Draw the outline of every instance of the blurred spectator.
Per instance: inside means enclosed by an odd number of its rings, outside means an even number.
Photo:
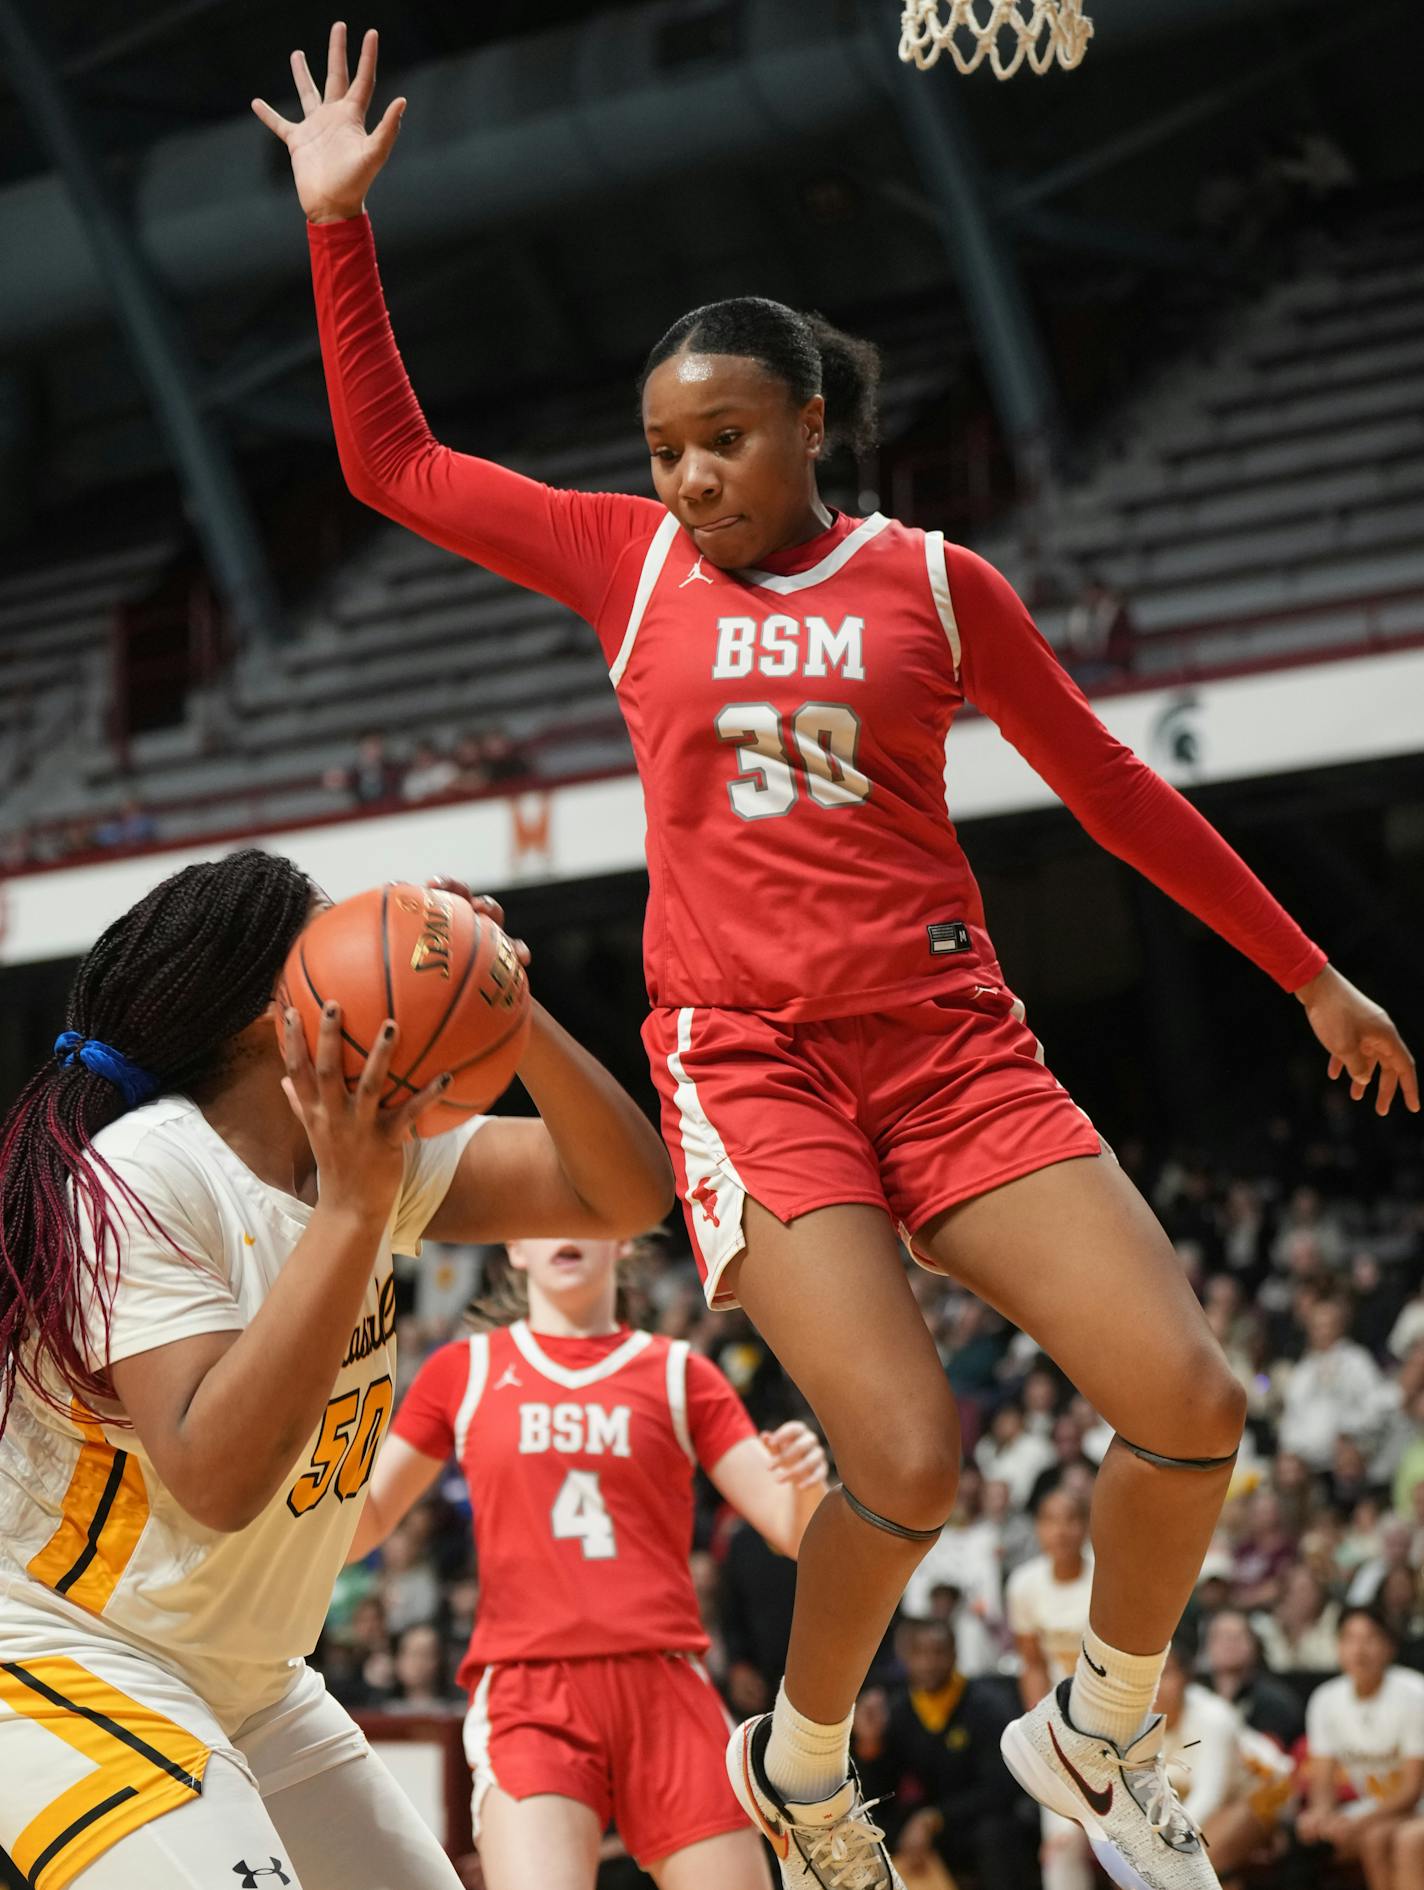
[[[1298,1564],[1286,1572],[1275,1609],[1252,1616],[1251,1624],[1259,1639],[1266,1664],[1275,1672],[1328,1672],[1336,1668],[1339,1627],[1339,1610],[1316,1575],[1309,1569]]]
[[[1132,669],[1135,629],[1127,602],[1121,593],[1097,573],[1086,575],[1080,594],[1068,614],[1065,631],[1068,666],[1081,687],[1088,688],[1127,676]]]
[[[1304,1730],[1304,1716],[1295,1692],[1263,1670],[1260,1641],[1243,1611],[1235,1608],[1224,1608],[1212,1616],[1204,1632],[1204,1672],[1214,1691],[1236,1710],[1247,1727],[1276,1741],[1283,1750],[1291,1751]]]
[[[1202,1831],[1215,1869],[1225,1882],[1271,1844],[1279,1815],[1292,1792],[1293,1761],[1270,1740],[1249,1730],[1228,1702],[1191,1679],[1192,1647],[1188,1637],[1177,1637],[1170,1648],[1159,1687],[1157,1705],[1165,1720],[1163,1754],[1169,1776],[1187,1811]]]
[[[729,1536],[723,1563],[721,1596],[723,1635],[727,1667],[726,1688],[728,1699],[738,1717],[748,1717],[771,1709],[785,1665],[795,1593],[795,1564],[771,1549],[757,1531],[737,1518]]]
[[[1021,1393],[1026,1429],[1035,1434],[1052,1439],[1059,1410],[1064,1400],[1065,1387],[1053,1369],[1042,1360],[1029,1371],[1023,1382]]]
[[[1024,1408],[1015,1400],[1000,1405],[991,1418],[988,1437],[982,1438],[975,1450],[975,1463],[986,1480],[1005,1482],[1008,1486],[1012,1502],[1019,1507],[1027,1506],[1034,1485],[1042,1472],[1057,1465],[1057,1457],[1052,1443],[1026,1427]]]
[[[476,793],[491,784],[491,776],[485,760],[484,744],[478,736],[466,734],[458,738],[452,751],[452,758],[456,771],[453,787],[460,793]]]
[[[409,804],[437,798],[451,791],[459,777],[459,768],[454,758],[442,756],[432,741],[424,737],[415,744],[400,786],[401,798]]]
[[[1236,1539],[1232,1570],[1232,1590],[1238,1605],[1249,1610],[1273,1606],[1278,1598],[1283,1577],[1297,1556],[1297,1537],[1287,1525],[1279,1496],[1272,1490],[1260,1490],[1247,1501],[1245,1528]]]
[[[1413,1516],[1417,1492],[1424,1487],[1424,1384],[1411,1395],[1405,1410],[1408,1441],[1403,1446],[1395,1470],[1392,1490],[1394,1507],[1400,1514]],[[1421,1553],[1416,1551],[1414,1558],[1416,1562],[1421,1560]]]
[[[1371,1603],[1396,1640],[1399,1663],[1416,1671],[1424,1671],[1424,1575],[1409,1566],[1393,1566],[1385,1574]]]
[[[368,806],[395,801],[400,791],[402,770],[388,751],[385,734],[379,730],[369,729],[358,735],[355,761],[350,768],[329,771],[325,778],[326,785],[333,790],[347,792],[359,805]]]
[[[1373,1437],[1379,1434],[1392,1401],[1383,1374],[1365,1349],[1347,1338],[1351,1308],[1342,1294],[1322,1294],[1307,1309],[1305,1319],[1308,1349],[1287,1382],[1279,1429],[1281,1447],[1301,1457],[1312,1469],[1323,1470],[1329,1466],[1338,1436]]]
[[[1093,1567],[1087,1545],[1088,1509],[1083,1498],[1059,1488],[1041,1498],[1035,1520],[1042,1553],[1013,1571],[1006,1586],[1006,1615],[1020,1658],[1019,1689],[1024,1710],[1034,1706],[1055,1685],[1072,1675],[1088,1620]],[[1094,1873],[1086,1839],[1080,1826],[1045,1809],[1041,1814],[1043,1890],[1091,1890]]]
[[[1036,1478],[1029,1495],[1027,1508],[1036,1513],[1041,1498],[1050,1490],[1059,1487],[1075,1469],[1091,1481],[1097,1468],[1082,1450],[1082,1436],[1078,1422],[1070,1413],[1063,1413],[1054,1423],[1050,1440],[1054,1453],[1054,1459]]]
[[[972,1677],[995,1669],[1006,1643],[1003,1616],[1001,1537],[996,1524],[983,1512],[984,1479],[974,1466],[965,1466],[953,1515],[913,1574],[902,1601],[902,1612],[911,1619],[927,1618],[936,1611],[935,1596],[951,1595],[951,1616],[956,1634],[961,1670]]]
[[[1387,1627],[1367,1610],[1349,1610],[1341,1626],[1339,1651],[1342,1673],[1315,1690],[1306,1712],[1310,1757],[1309,1799],[1297,1822],[1297,1836],[1346,1862],[1365,1862],[1372,1882],[1384,1881],[1393,1847],[1393,1828],[1417,1811],[1424,1788],[1424,1678],[1392,1664],[1396,1648]]]
[[[428,1508],[418,1508],[393,1530],[381,1547],[382,1572],[381,1591],[389,1630],[398,1638],[408,1626],[434,1621],[441,1606],[441,1587],[426,1550],[432,1513]]]
[[[1346,1249],[1345,1234],[1337,1214],[1326,1206],[1319,1189],[1312,1185],[1301,1185],[1294,1190],[1281,1217],[1272,1247],[1272,1260],[1277,1267],[1286,1267],[1306,1255],[1327,1271],[1336,1272],[1343,1266]]]
[[[132,795],[126,795],[121,801],[118,813],[96,827],[93,838],[98,846],[107,849],[122,849],[144,845],[158,838],[158,828],[154,817],[143,808],[139,800]]]
[[[452,1687],[446,1647],[436,1627],[428,1623],[418,1623],[405,1629],[397,1639],[394,1657],[395,1693],[385,1706],[387,1711],[415,1713],[446,1713],[459,1710],[463,1703],[462,1695]]]
[[[490,783],[495,783],[523,779],[531,773],[527,759],[507,733],[499,729],[485,731],[481,739],[483,764]]]
[[[1016,1710],[1013,1697],[999,1681],[970,1679],[957,1667],[954,1631],[942,1620],[907,1623],[897,1640],[906,1678],[892,1688],[867,1692],[857,1704],[852,1749],[867,1797],[880,1798],[888,1846],[909,1884],[921,1873],[917,1867],[931,1852],[944,1861],[958,1890],[1029,1890],[1035,1877],[1036,1818],[1004,1766],[999,1747],[1000,1737]]]
[[[1252,1292],[1268,1263],[1266,1245],[1268,1224],[1266,1212],[1259,1190],[1244,1180],[1232,1180],[1217,1213],[1217,1225],[1223,1261],[1245,1292]]]

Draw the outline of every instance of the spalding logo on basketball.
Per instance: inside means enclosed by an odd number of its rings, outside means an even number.
[[[387,1016],[400,1027],[383,1105],[406,1100],[446,1070],[454,1078],[448,1092],[422,1115],[416,1132],[429,1137],[485,1111],[507,1087],[525,1050],[530,1028],[530,990],[525,972],[506,933],[462,898],[436,888],[396,882],[355,896],[320,912],[296,939],[282,976],[287,998],[300,1014],[308,1049],[314,1056],[322,1005],[333,999],[342,1007],[343,1075],[353,1087]]]

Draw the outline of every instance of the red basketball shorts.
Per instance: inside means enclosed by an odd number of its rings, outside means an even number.
[[[724,1760],[731,1722],[701,1661],[694,1655],[653,1653],[491,1665],[477,1673],[463,1740],[473,1776],[473,1822],[478,1835],[482,1802],[491,1784],[518,1800],[548,1792],[589,1805],[604,1828],[612,1821],[630,1855],[644,1866],[711,1836],[747,1828],[747,1819],[729,1787]]]
[[[709,1304],[719,1308],[736,1303],[721,1276],[743,1248],[743,1205],[749,1196],[785,1223],[819,1207],[857,1202],[885,1207],[906,1239],[943,1210],[1011,1180],[1070,1157],[1100,1154],[1104,1145],[1087,1117],[1048,1070],[1018,1001],[1001,985],[986,986],[872,1014],[800,1023],[781,1022],[750,1011],[660,1008],[649,1015],[643,1033],[662,1107],[662,1122]]]

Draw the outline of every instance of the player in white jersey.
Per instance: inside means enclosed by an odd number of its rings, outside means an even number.
[[[1418,1842],[1406,1828],[1416,1821],[1424,1794],[1424,1676],[1391,1664],[1397,1649],[1391,1629],[1372,1609],[1348,1608],[1341,1621],[1339,1651],[1342,1674],[1317,1688],[1307,1705],[1307,1742],[1310,1758],[1310,1797],[1296,1824],[1303,1841],[1328,1845],[1338,1859],[1356,1861],[1363,1869],[1371,1890],[1419,1890],[1420,1878],[1396,1871],[1399,1849],[1414,1850]]]
[[[1014,1569],[1005,1588],[1006,1617],[1020,1657],[1020,1694],[1028,1710],[1075,1670],[1088,1625],[1094,1562],[1088,1546],[1088,1508],[1084,1499],[1069,1489],[1053,1488],[1040,1497],[1035,1518],[1042,1553]],[[1042,1862],[1045,1890],[1092,1890],[1095,1875],[1087,1841],[1080,1826],[1045,1807],[1041,1810]]]
[[[281,966],[319,897],[292,863],[253,850],[174,874],[107,930],[80,965],[54,1060],[34,1076],[5,1122],[0,1157],[0,1841],[36,1890],[210,1890],[219,1883],[301,1890],[456,1890],[450,1863],[304,1657],[315,1644],[394,1399],[394,1252],[418,1253],[422,1236],[483,1241],[556,1230],[617,1237],[655,1221],[671,1199],[667,1158],[633,1102],[538,1006],[521,1075],[541,1118],[480,1121],[422,1141],[409,1132],[444,1078],[392,1111],[377,1107],[396,1037],[389,1023],[352,1094],[341,1078],[339,1011],[323,1015],[314,1067],[292,1012],[273,1030]]]

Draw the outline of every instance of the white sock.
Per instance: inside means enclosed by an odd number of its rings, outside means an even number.
[[[772,1728],[764,1760],[765,1775],[785,1802],[801,1805],[815,1804],[833,1796],[845,1783],[849,1773],[849,1751],[853,1712],[836,1725],[825,1725],[806,1718],[788,1701],[784,1681],[778,1691],[772,1718]]]
[[[1089,1627],[1085,1633],[1073,1680],[1068,1710],[1073,1726],[1079,1731],[1105,1737],[1124,1749],[1138,1737],[1148,1724],[1168,1649],[1157,1655],[1137,1656],[1121,1652],[1100,1639]]]

